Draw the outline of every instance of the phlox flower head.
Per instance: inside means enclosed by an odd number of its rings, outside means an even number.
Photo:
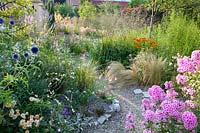
[[[132,121],[132,123],[134,119],[134,115],[130,112],[127,114],[126,115],[125,120],[128,121]]]
[[[146,110],[144,114],[143,114],[145,122],[146,121],[148,121],[148,120],[152,122],[155,120],[155,113],[151,110]]]
[[[160,122],[167,122],[167,121],[169,117],[165,111],[163,110],[156,110],[155,114],[155,118]]]
[[[134,128],[134,116],[130,111],[127,115],[126,113],[125,122],[125,128],[128,130],[130,130]]]
[[[177,64],[178,66],[177,71],[181,73],[188,72],[194,73],[195,69],[195,65],[194,61],[190,58],[186,56],[182,57],[184,58],[178,58],[177,60]]]
[[[174,85],[172,81],[166,81],[164,84],[165,88],[168,89],[174,88]]]
[[[197,116],[193,113],[189,111],[185,111],[182,115],[182,120],[184,124],[184,128],[188,130],[192,130],[199,125],[198,124]]]
[[[178,94],[174,89],[170,89],[166,91],[166,97],[173,99],[178,96]]]
[[[186,100],[185,103],[187,106],[194,109],[195,107],[195,105],[193,101],[191,100]]]
[[[150,97],[151,100],[154,101],[163,101],[165,98],[165,93],[160,86],[156,85],[153,85],[152,87],[148,89],[148,93]]]
[[[179,74],[176,76],[176,80],[178,84],[185,85],[186,84],[188,80],[188,76],[183,75]]]
[[[193,51],[191,55],[191,59],[194,61],[200,61],[200,50],[196,50],[194,51]]]
[[[150,109],[150,100],[146,98],[145,97],[142,101],[142,105],[141,105],[143,110],[147,110]]]
[[[39,52],[39,48],[38,47],[34,45],[35,46],[30,47],[32,48],[30,49],[33,54],[37,54]]]
[[[134,128],[134,123],[132,122],[126,122],[125,125],[125,129],[130,130]]]

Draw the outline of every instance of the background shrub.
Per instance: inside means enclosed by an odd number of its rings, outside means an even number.
[[[115,36],[111,37],[107,37],[102,39],[102,42],[98,43],[92,50],[91,48],[90,55],[91,59],[96,62],[100,65],[100,68],[104,68],[112,61],[118,61],[122,63],[122,64],[126,66],[129,65],[130,62],[129,61],[130,56],[132,55],[133,57],[136,56],[138,50],[133,44],[131,41],[132,37],[126,36]]]

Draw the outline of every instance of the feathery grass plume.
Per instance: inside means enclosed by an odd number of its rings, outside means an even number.
[[[140,52],[133,61],[132,68],[131,66],[132,71],[136,71],[133,73],[137,73],[137,78],[139,82],[139,83],[144,84],[160,84],[163,71],[164,71],[166,64],[166,60],[153,54],[149,52]]]
[[[109,82],[110,84],[114,84],[115,86],[120,88],[123,87],[124,87],[128,85],[134,84],[136,80],[135,79],[136,73],[135,73],[131,70],[127,70],[121,63],[114,61],[116,62],[113,62],[109,65],[107,69],[106,78]]]

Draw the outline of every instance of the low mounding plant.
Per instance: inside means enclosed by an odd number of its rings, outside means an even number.
[[[122,87],[126,85],[131,85],[136,82],[136,73],[133,73],[136,71],[132,71],[125,68],[121,63],[117,62],[112,62],[108,67],[106,75],[107,80],[108,78],[109,83],[116,85],[114,86]]]
[[[200,132],[199,123],[200,125],[199,118],[199,111],[200,113],[199,106],[199,82],[200,60],[200,50],[196,50],[192,52],[191,58],[186,56],[177,58],[177,66],[178,64],[177,72],[179,73],[176,78],[176,85],[172,81],[168,81],[164,83],[165,89],[164,91],[159,85],[153,85],[148,91],[150,99],[143,99],[142,104],[143,113],[145,130],[144,131],[145,133],[162,132],[167,132],[171,133],[178,132]]]
[[[129,85],[135,83],[139,81],[140,84],[157,84],[161,83],[161,77],[164,76],[163,73],[166,63],[164,62],[166,61],[161,58],[156,57],[155,55],[149,52],[140,52],[134,59],[130,69],[126,69],[122,64],[118,62],[114,62],[109,65],[108,70],[106,76],[110,83],[114,83],[120,86]]]
[[[164,76],[163,73],[165,69],[166,63],[166,62],[162,57],[158,57],[152,53],[150,52],[140,52],[133,60],[133,64],[131,66],[131,70],[135,72],[137,75],[137,76],[139,83],[144,84],[157,84],[161,83],[162,76]]]

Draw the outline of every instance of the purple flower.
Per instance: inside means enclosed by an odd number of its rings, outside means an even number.
[[[69,113],[66,107],[64,108],[63,109],[61,113],[62,115],[66,117],[66,115],[67,117]]]
[[[194,128],[198,126],[198,121],[196,115],[194,113],[187,111],[186,111],[182,114],[182,118],[184,125],[185,129],[189,130],[193,130]]]
[[[19,58],[19,54],[16,53],[12,55],[12,57],[14,60],[18,60]]]
[[[165,94],[161,87],[157,85],[153,85],[152,87],[148,89],[148,92],[151,100],[154,101],[163,101],[165,98]]]
[[[34,45],[35,46],[30,47],[32,48],[30,49],[33,54],[37,54],[39,52],[39,48],[38,47]]]
[[[0,17],[0,24],[3,24],[4,23],[4,19]]]

